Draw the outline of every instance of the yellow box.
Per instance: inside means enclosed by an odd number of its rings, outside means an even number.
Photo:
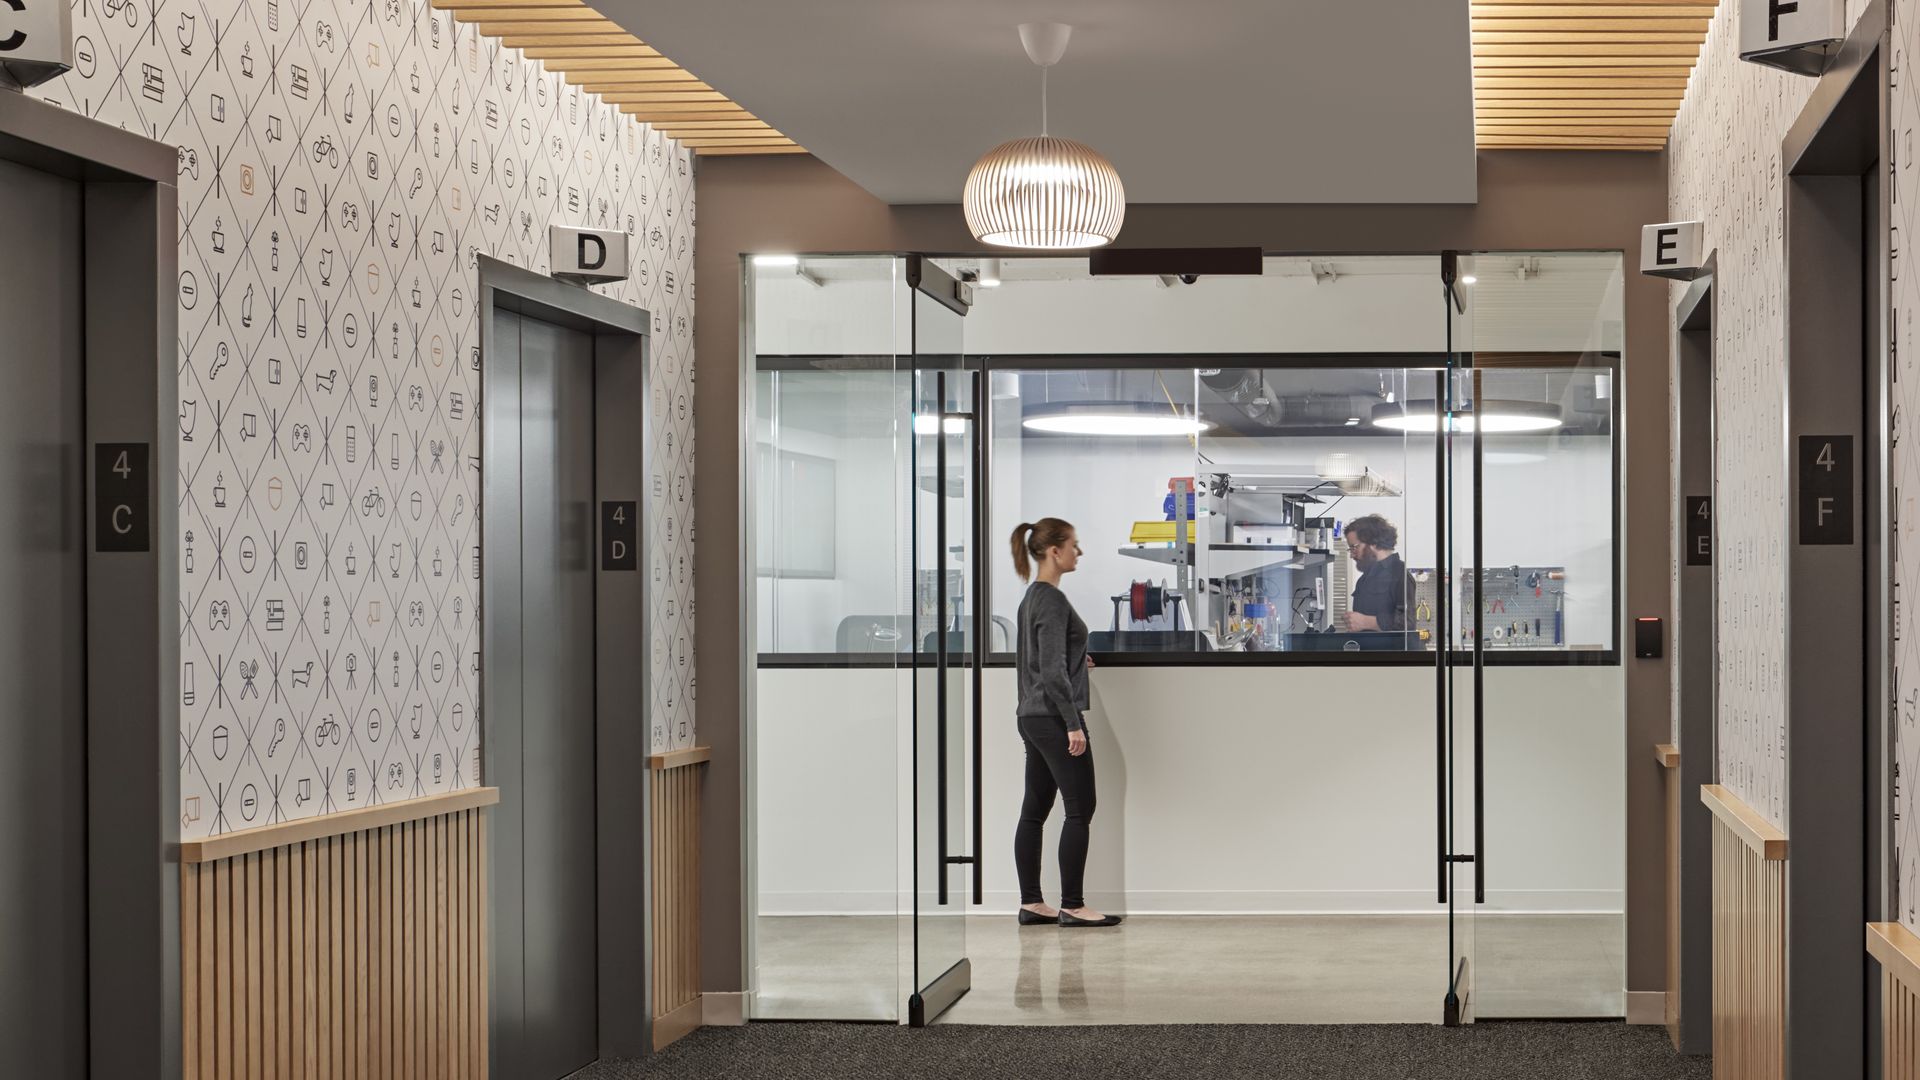
[[[1133,524],[1129,542],[1136,544],[1173,544],[1175,537],[1176,523],[1171,521],[1138,521]],[[1189,520],[1187,533],[1188,543],[1194,543],[1196,536],[1196,522]]]

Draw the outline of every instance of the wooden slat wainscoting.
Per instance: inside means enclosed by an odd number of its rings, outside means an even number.
[[[252,1080],[277,1077],[356,1078],[485,1077],[487,1073],[486,842],[484,808],[498,802],[497,788],[476,788],[215,836],[181,844],[181,939],[183,1074],[189,1080]]]
[[[695,747],[650,756],[649,765],[654,774],[651,796],[653,937],[652,978],[655,1050],[661,1049],[701,1026],[702,1007],[699,965],[699,885],[700,789],[705,763],[711,759],[710,747]]]
[[[1788,857],[1787,836],[1723,786],[1705,785],[1700,796],[1714,815],[1713,860],[1713,1074],[1716,1080],[1780,1080],[1784,1075],[1785,1027],[1785,861]]]
[[[1664,1003],[1664,1021],[1676,1048],[1680,1046],[1681,1034],[1679,1028],[1682,972],[1681,923],[1681,831],[1683,806],[1679,764],[1681,752],[1673,744],[1657,744],[1654,749],[1654,756],[1663,773],[1666,813],[1666,902],[1667,926],[1666,941],[1667,973]]]
[[[1920,937],[1898,923],[1871,923],[1866,925],[1866,945],[1868,953],[1881,965],[1883,984],[1883,1066],[1881,1075],[1886,1080],[1920,1080]]]

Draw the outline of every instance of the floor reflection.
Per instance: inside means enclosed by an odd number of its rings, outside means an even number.
[[[973,987],[941,1020],[948,1023],[1051,1025],[1162,1023],[1431,1023],[1439,1019],[1450,955],[1443,916],[1139,916],[1114,929],[1021,928],[1010,916],[968,918],[965,949],[972,961]],[[1624,925],[1618,915],[1481,915],[1472,934],[1474,994],[1479,1017],[1617,1017],[1624,1014]],[[753,1015],[768,1019],[899,1019],[910,975],[911,929],[892,917],[770,917],[761,919],[759,981]]]

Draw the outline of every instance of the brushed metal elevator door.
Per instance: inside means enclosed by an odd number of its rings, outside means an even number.
[[[0,865],[9,868],[0,875],[0,1076],[82,1077],[87,1068],[85,729],[83,326],[81,191],[74,182],[0,160],[0,279],[0,483]]]
[[[522,728],[524,1052],[519,1076],[543,1080],[567,1075],[597,1059],[595,744],[595,602],[593,552],[594,435],[593,344],[588,334],[502,311],[498,316],[503,338],[510,324],[517,330],[521,373],[521,605],[523,634]]]

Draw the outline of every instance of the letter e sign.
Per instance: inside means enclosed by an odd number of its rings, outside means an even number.
[[[1705,262],[1703,221],[1683,221],[1643,226],[1641,245],[1641,272],[1648,275],[1690,280],[1697,276]]]

